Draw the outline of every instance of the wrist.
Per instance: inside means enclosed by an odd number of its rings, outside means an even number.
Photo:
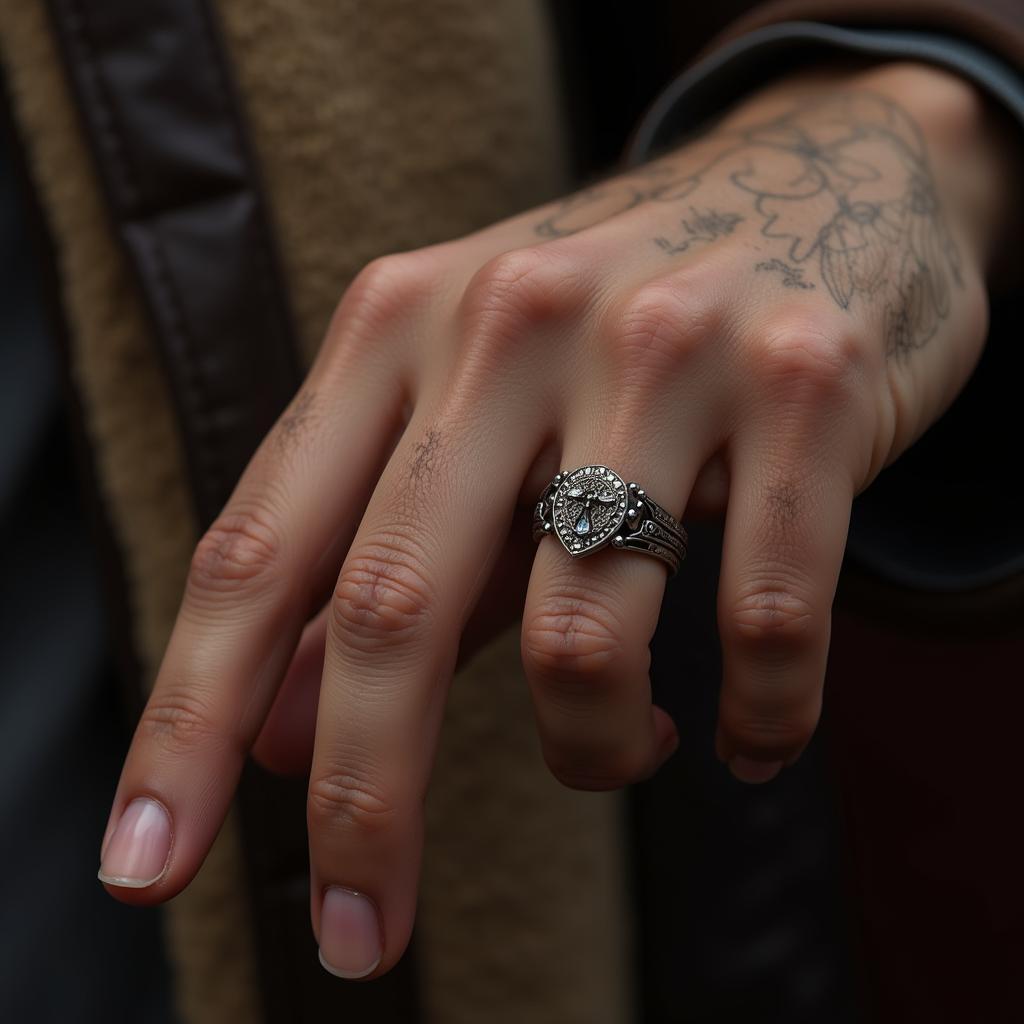
[[[866,88],[875,88],[895,98],[915,118],[925,139],[936,184],[952,223],[957,224],[984,277],[1001,271],[1009,239],[1018,236],[1023,212],[1014,183],[1021,175],[1018,129],[1001,109],[970,81],[953,72],[926,64],[904,63],[879,67],[864,75]]]

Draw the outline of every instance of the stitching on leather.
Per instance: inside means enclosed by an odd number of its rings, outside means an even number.
[[[221,435],[210,412],[212,407],[203,375],[199,372],[191,333],[188,328],[187,317],[170,264],[156,233],[148,229],[140,229],[138,237],[148,251],[153,270],[152,278],[154,300],[163,308],[163,317],[170,335],[182,342],[183,385],[196,397],[193,406],[195,432],[198,444],[194,463],[203,467],[203,474],[196,484],[203,489],[205,503],[219,505],[227,482],[227,473],[220,439]]]
[[[278,289],[282,289],[280,301],[270,301],[264,308],[275,313],[276,329],[287,347],[290,332],[283,306],[285,301],[283,292],[284,284],[283,274],[277,279],[272,271],[271,244],[266,229],[269,212],[265,209],[257,182],[254,156],[246,145],[242,127],[242,112],[240,103],[230,84],[226,62],[215,33],[212,11],[208,3],[201,1],[193,7],[200,26],[199,34],[206,49],[207,61],[212,70],[216,93],[241,167],[244,186],[242,193],[252,196],[252,214],[247,220],[249,230],[244,233],[253,239],[249,248],[261,273],[262,294],[273,296]],[[260,345],[264,356],[266,374],[275,374],[278,367],[270,366],[270,358],[276,347],[272,338]],[[253,340],[262,338],[257,334]]]
[[[209,390],[195,355],[195,345],[170,265],[152,229],[140,227],[138,236],[148,247],[153,273],[146,275],[144,266],[140,266],[143,278],[148,278],[152,285],[150,293],[169,335],[181,357],[182,395],[193,413],[192,418],[198,450],[193,454],[194,465],[202,464],[209,475],[195,482],[203,493],[205,506],[218,504],[227,477],[221,435],[210,412],[211,406]],[[100,144],[107,154],[112,168],[119,173],[126,191],[125,200],[138,199],[139,190],[106,90],[102,68],[88,34],[87,24],[80,0],[64,0],[69,16],[66,20],[70,41],[79,52],[81,66],[92,87],[83,91],[83,103],[91,103]]]
[[[261,283],[267,294],[272,294],[280,287],[282,295],[281,301],[269,304],[276,314],[277,326],[282,338],[291,340],[290,325],[284,308],[286,289],[283,268],[275,268],[272,256],[273,248],[268,230],[270,214],[263,201],[262,191],[259,184],[255,156],[247,145],[243,128],[244,111],[231,85],[223,52],[219,47],[210,4],[199,3],[199,19],[202,23],[202,36],[209,55],[219,96],[243,172],[247,192],[254,197],[254,210],[249,233],[252,237],[252,246],[262,278]],[[292,347],[287,341],[285,347]]]
[[[108,153],[112,168],[118,172],[129,201],[137,200],[139,192],[136,177],[128,159],[113,116],[101,70],[92,45],[87,33],[86,20],[81,0],[63,0],[68,16],[65,20],[69,41],[79,52],[79,64],[89,84],[82,92],[83,102],[92,106],[96,116],[94,120],[100,144]]]
[[[150,247],[155,272],[151,279],[154,301],[163,307],[163,317],[170,337],[176,339],[182,354],[182,383],[193,409],[193,420],[197,449],[193,457],[195,466],[204,465],[207,475],[196,480],[196,486],[204,492],[204,505],[219,507],[226,494],[224,488],[226,473],[222,433],[211,413],[213,405],[208,384],[197,359],[195,339],[189,327],[184,305],[180,300],[176,279],[155,231],[141,228],[138,236]]]

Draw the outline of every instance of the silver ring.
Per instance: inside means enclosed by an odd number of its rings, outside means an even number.
[[[627,483],[617,473],[605,466],[591,465],[559,472],[543,491],[535,507],[532,528],[533,540],[537,542],[549,535],[555,535],[572,558],[584,557],[608,546],[617,549],[638,551],[658,558],[668,566],[670,577],[676,574],[686,553],[687,535],[681,524],[634,482]]]

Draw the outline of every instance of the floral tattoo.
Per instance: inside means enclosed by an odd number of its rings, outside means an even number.
[[[696,140],[680,155],[657,161],[624,178],[595,185],[562,201],[536,229],[542,237],[563,237],[643,203],[689,203],[676,238],[657,236],[653,242],[669,256],[721,238],[747,219],[759,224],[760,235],[776,247],[776,254],[755,264],[757,270],[779,272],[784,287],[812,290],[809,268],[841,310],[869,302],[881,312],[887,356],[900,358],[928,343],[950,311],[951,283],[962,288],[960,255],[940,208],[921,130],[906,111],[890,99],[871,93],[856,93],[805,103],[774,119],[739,129],[720,129]],[[720,202],[723,183],[730,187],[742,213],[694,205],[702,188],[711,188]]]

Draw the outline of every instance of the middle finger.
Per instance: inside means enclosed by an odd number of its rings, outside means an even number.
[[[460,411],[454,401],[422,402],[378,484],[341,571],[328,614],[327,646],[308,799],[311,870],[311,914],[325,969],[344,977],[362,977],[389,969],[400,957],[411,934],[422,845],[423,799],[440,727],[446,689],[456,663],[460,635],[504,541],[524,479],[543,444],[545,430],[540,417],[526,415],[513,387],[490,395],[485,415]]]

